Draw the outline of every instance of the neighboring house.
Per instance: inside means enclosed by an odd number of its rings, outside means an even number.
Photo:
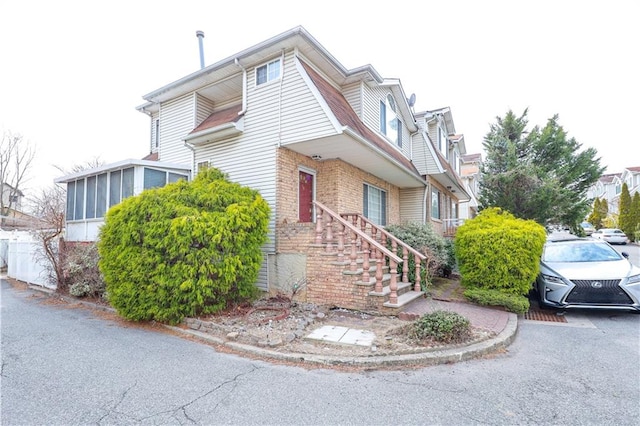
[[[24,196],[23,192],[19,189],[15,188],[11,185],[7,183],[1,183],[1,187],[2,205],[15,211],[20,212],[22,211],[22,203]],[[5,212],[0,212],[1,213],[7,213]]]
[[[622,173],[621,180],[626,183],[630,193],[632,197],[636,192],[640,192],[640,166],[636,167],[629,167],[625,169]]]
[[[6,183],[2,183],[1,186],[2,206],[4,207],[4,211],[0,211],[0,228],[6,230],[26,228],[30,226],[35,219],[31,216],[23,211],[23,203],[24,195],[22,191]]]
[[[414,96],[407,98],[399,80],[384,78],[370,65],[347,70],[301,26],[219,61],[144,96],[146,102],[137,108],[151,119],[150,158],[169,163],[186,164],[194,173],[211,166],[222,170],[233,181],[258,190],[272,209],[268,243],[264,246],[265,260],[256,285],[268,292],[288,291],[292,282],[306,277],[306,300],[348,308],[392,311],[422,294],[418,284],[407,282],[408,257],[416,258],[419,269],[424,256],[393,238],[384,229],[385,225],[406,222],[431,223],[444,234],[452,218],[458,218],[458,203],[471,200],[459,176],[459,157],[465,154],[464,138],[456,133],[449,108],[421,113],[413,113]],[[388,250],[390,246],[403,248],[400,258]],[[73,175],[56,181],[72,183]]]
[[[640,166],[634,167],[627,167],[620,173],[615,173],[602,175],[599,179],[587,192],[587,197],[591,199],[599,198],[607,200],[609,213],[615,214],[619,214],[619,200],[622,189],[622,185],[626,182],[629,192],[632,197],[635,193],[640,191]]]
[[[429,187],[427,192],[426,215],[420,222],[430,222],[438,232],[446,236],[453,236],[459,222],[459,203],[471,200],[460,178],[460,157],[466,154],[464,136],[456,133],[451,111],[449,107],[414,114],[421,129],[412,139],[411,161],[420,169],[420,173],[425,179]],[[401,210],[406,210],[404,204]]]
[[[471,219],[477,216],[478,212],[478,200],[480,189],[480,182],[481,174],[480,169],[482,162],[482,155],[479,153],[475,154],[462,155],[461,162],[460,176],[470,197],[469,202],[460,202],[460,217],[462,220]]]

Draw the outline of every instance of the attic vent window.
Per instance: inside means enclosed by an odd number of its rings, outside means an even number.
[[[277,59],[266,64],[256,68],[256,85],[260,85],[274,80],[278,80],[281,75],[281,59]]]

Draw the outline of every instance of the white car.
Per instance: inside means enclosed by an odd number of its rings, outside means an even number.
[[[620,254],[606,242],[585,238],[570,239],[565,237],[560,239],[550,238],[545,245],[540,265],[540,272],[534,285],[541,306],[561,309],[578,308],[605,309],[616,309],[640,312],[640,268],[630,263],[626,253]]]
[[[611,244],[627,244],[628,240],[627,236],[620,229],[610,228],[603,228],[605,229],[600,229],[592,233],[590,237],[603,240]]]

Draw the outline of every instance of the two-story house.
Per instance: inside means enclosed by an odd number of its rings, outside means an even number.
[[[463,222],[466,219],[471,219],[477,216],[479,206],[478,199],[480,191],[482,156],[479,152],[475,154],[469,154],[461,156],[461,163],[460,176],[470,197],[470,200],[465,202],[461,202],[459,206],[460,210],[460,218]]]
[[[623,183],[626,183],[631,196],[640,191],[640,166],[626,168],[620,173],[614,173],[602,175],[599,179],[587,192],[587,197],[593,199],[597,198],[606,200],[608,204],[609,213],[615,214],[619,214],[619,201],[622,190]]]
[[[358,309],[394,309],[422,294],[419,284],[407,282],[408,257],[414,257],[419,268],[424,256],[393,238],[383,229],[386,225],[405,221],[432,222],[443,231],[448,219],[457,217],[457,204],[470,199],[458,174],[460,156],[465,154],[464,138],[456,134],[449,108],[417,114],[412,110],[416,97],[407,97],[399,80],[384,78],[370,65],[347,70],[302,27],[297,27],[208,66],[145,95],[138,110],[148,115],[151,123],[150,154],[140,168],[151,168],[152,159],[162,164],[185,165],[194,175],[204,167],[215,167],[226,173],[231,180],[258,190],[272,209],[268,243],[264,247],[265,259],[257,284],[264,291],[282,290],[292,278],[307,277],[306,298],[311,301]],[[83,178],[67,176],[56,181],[70,183]],[[401,257],[394,251],[399,245]],[[167,173],[164,182],[171,180]]]

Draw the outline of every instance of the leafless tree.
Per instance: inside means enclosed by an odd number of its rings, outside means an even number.
[[[44,260],[43,264],[47,265],[48,273],[48,278],[53,284],[54,282],[59,290],[65,287],[63,260],[60,255],[63,251],[61,245],[65,243],[62,238],[63,232],[65,228],[65,215],[66,193],[64,189],[57,185],[55,185],[41,190],[39,194],[33,198],[33,214],[38,220],[37,225],[33,227],[32,232],[40,244],[39,256]]]
[[[105,164],[103,160],[98,157],[94,157],[94,158],[85,162],[86,163],[76,164],[69,168],[66,168],[59,165],[55,165],[53,166],[61,172],[61,173],[66,175],[75,173],[90,169],[97,168]]]
[[[0,213],[3,217],[8,215],[22,195],[21,189],[25,182],[30,167],[35,157],[35,148],[19,134],[15,134],[9,131],[4,131],[0,140]]]
[[[57,184],[41,190],[39,194],[32,198],[33,209],[32,213],[39,221],[32,232],[40,244],[39,255],[48,270],[48,279],[55,284],[59,292],[67,287],[66,261],[67,253],[65,249],[63,235],[65,228],[66,189]],[[76,173],[84,170],[98,167],[104,164],[101,160],[95,158],[85,163],[76,165],[68,169],[57,166],[54,166],[64,174]]]

